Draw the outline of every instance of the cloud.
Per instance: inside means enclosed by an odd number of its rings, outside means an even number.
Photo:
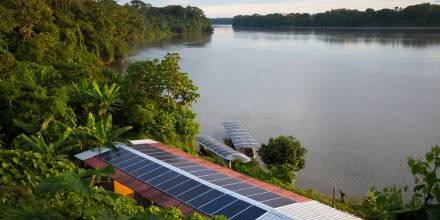
[[[312,13],[321,12],[337,8],[344,8],[364,10],[368,8],[380,9],[384,8],[405,7],[409,5],[425,2],[440,3],[440,0],[434,0],[430,1],[422,0],[143,0],[155,6],[174,5],[190,5],[199,7],[204,10],[206,15],[209,17],[230,17],[241,14],[252,14],[257,13],[261,14],[276,13],[289,13],[296,12],[301,13],[305,12]],[[128,2],[130,0],[119,0],[120,3]]]

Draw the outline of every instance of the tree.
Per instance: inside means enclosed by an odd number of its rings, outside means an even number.
[[[253,15],[240,15],[234,17],[232,23],[235,28],[273,28],[306,27],[397,27],[436,27],[440,26],[440,5],[425,3],[409,6],[403,10],[397,7],[393,9],[384,9],[377,11],[368,8],[364,11],[344,9],[336,9],[321,13],[311,15],[307,14],[293,14],[281,15],[283,14]]]
[[[263,144],[258,152],[258,154],[266,165],[271,166],[286,164],[289,164],[294,166],[295,171],[298,171],[304,167],[305,163],[304,156],[307,151],[306,149],[302,147],[300,141],[295,138],[296,137],[290,136],[280,136],[276,138],[270,138],[268,144]]]
[[[134,95],[146,97],[152,100],[163,102],[167,101],[169,99],[174,100],[177,104],[191,106],[200,96],[197,92],[198,88],[194,85],[192,81],[188,76],[188,74],[180,71],[179,63],[180,59],[179,55],[175,53],[174,54],[168,53],[162,61],[157,60],[151,61],[138,61],[129,65],[127,70],[127,74],[123,81],[124,89],[127,95]]]
[[[305,165],[305,161],[304,156],[307,151],[305,148],[303,148],[298,140],[292,136],[280,136],[276,138],[270,138],[268,144],[262,144],[261,148],[259,149],[258,154],[274,175],[283,180],[287,182],[292,182],[295,177],[295,173],[302,169]]]

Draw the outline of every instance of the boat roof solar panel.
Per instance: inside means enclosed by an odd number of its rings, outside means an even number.
[[[214,176],[220,173],[203,166],[197,165],[191,166],[190,161],[183,158],[181,159],[187,161],[187,166],[180,168],[175,165],[167,163],[163,155],[157,152],[169,153],[161,150],[155,151],[150,149],[158,149],[146,144],[129,146],[119,145],[118,149],[99,154],[97,157],[112,165],[139,180],[167,194],[209,216],[218,215],[223,215],[231,219],[241,219],[241,216],[251,210],[255,213],[255,219],[269,212],[280,216],[280,218],[289,219],[288,217],[278,213],[273,207],[264,203],[268,200],[275,200],[280,197],[276,195],[269,197],[264,197],[262,201],[256,200],[239,193],[240,186],[246,188],[253,187],[246,185],[242,182],[226,176],[219,176],[220,179],[207,180],[202,177],[207,176]],[[226,187],[234,185],[237,185],[237,189],[231,190]],[[212,183],[217,180],[219,184]],[[294,204],[292,200],[289,204]]]
[[[215,139],[209,136],[202,135],[202,136],[197,137],[197,142],[201,145],[222,158],[229,161],[238,160],[239,160],[246,163],[251,161],[251,159],[245,155],[241,153],[236,151],[229,147],[221,143]]]
[[[223,125],[235,148],[239,149],[242,148],[259,148],[259,145],[255,139],[251,134],[249,130],[244,124],[243,122],[239,121],[227,121],[229,122],[224,122]]]

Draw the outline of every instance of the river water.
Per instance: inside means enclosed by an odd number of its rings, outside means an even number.
[[[229,26],[217,26],[213,35],[209,38],[166,43],[152,48],[138,49],[127,60],[131,62],[138,60],[161,58],[168,52],[180,52],[182,70],[189,73],[195,84],[199,86],[201,98],[193,108],[198,114],[203,133],[221,140],[226,134],[222,126],[224,120],[243,120],[259,142],[264,143],[268,138],[281,135],[292,135],[298,138],[307,149],[306,166],[298,175],[297,186],[319,190],[329,194],[334,186],[352,197],[363,195],[373,186],[381,187],[392,184],[401,185],[411,184],[413,180],[406,164],[407,156],[420,157],[432,146],[440,143],[440,31],[414,30],[381,30],[295,29],[287,31],[235,31]]]

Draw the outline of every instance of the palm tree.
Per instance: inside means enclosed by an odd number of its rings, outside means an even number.
[[[84,128],[84,126],[79,127],[79,134],[84,137],[82,143],[97,146],[100,152],[101,152],[104,147],[116,148],[113,142],[120,141],[126,141],[120,136],[124,133],[133,128],[132,126],[128,126],[120,128],[114,129],[112,121],[112,114],[109,115],[105,118],[101,118],[98,122],[92,113],[89,113],[87,124]]]

